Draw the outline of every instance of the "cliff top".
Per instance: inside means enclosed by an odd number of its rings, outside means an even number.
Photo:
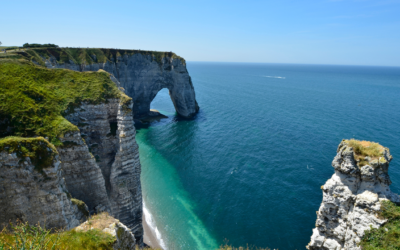
[[[349,139],[351,140],[343,140],[344,143],[353,148],[354,154],[355,159],[359,162],[359,166],[361,166],[365,165],[374,160],[377,160],[382,163],[386,162],[386,159],[384,158],[385,150],[389,150],[378,143],[367,141],[362,141],[354,139]]]
[[[70,63],[72,62],[76,64],[89,64],[111,62],[117,61],[126,55],[140,54],[144,56],[151,56],[153,60],[160,64],[162,63],[164,58],[180,59],[183,64],[186,63],[184,59],[172,52],[147,51],[141,50],[110,49],[104,48],[80,48],[58,47],[48,47],[18,48],[18,47],[7,52],[7,54],[0,55],[0,58],[3,57],[18,59],[27,59],[35,62],[43,66],[45,66],[43,58],[47,59],[51,57],[55,58],[58,63]]]
[[[48,69],[34,64],[25,60],[3,59],[0,62],[0,74],[1,78],[0,93],[1,100],[0,105],[0,137],[13,136],[29,137],[38,136],[48,137],[50,142],[57,146],[61,146],[61,141],[57,138],[63,136],[66,132],[79,130],[76,126],[67,121],[63,116],[73,112],[83,102],[93,104],[106,103],[108,99],[117,98],[121,100],[122,105],[126,105],[131,102],[131,98],[128,97],[118,89],[114,82],[112,82],[108,73],[104,72],[79,72],[63,69]]]

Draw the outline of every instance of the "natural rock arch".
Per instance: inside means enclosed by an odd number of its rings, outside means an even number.
[[[105,70],[113,74],[120,82],[120,86],[124,88],[126,94],[132,98],[134,103],[133,110],[135,117],[147,115],[150,110],[150,105],[153,100],[161,89],[167,88],[177,113],[184,117],[190,117],[199,111],[199,107],[195,98],[195,93],[193,85],[185,64],[179,59],[163,58],[162,63],[152,61],[150,56],[143,56],[140,54],[136,54],[130,57],[126,56],[125,63],[121,64],[116,64],[116,69],[111,71],[110,67],[104,67]]]
[[[124,88],[126,94],[133,99],[133,113],[135,117],[146,116],[150,110],[150,103],[161,89],[166,88],[168,89],[177,113],[182,116],[188,118],[193,116],[198,112],[199,108],[195,97],[195,93],[191,78],[188,73],[185,62],[182,58],[171,56],[165,56],[159,59],[152,55],[146,52],[141,53],[139,52],[134,54],[125,54],[121,56],[117,56],[103,63],[80,64],[79,65],[72,62],[68,63],[59,63],[53,55],[43,61],[48,68],[65,68],[80,71],[96,71],[100,69],[104,70],[115,76],[120,87]]]

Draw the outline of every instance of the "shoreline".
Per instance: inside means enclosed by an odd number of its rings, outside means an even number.
[[[143,238],[143,242],[149,246],[155,249],[166,250],[165,244],[164,244],[163,240],[157,237],[157,231],[158,231],[154,224],[153,218],[151,215],[144,202],[143,203],[143,211],[142,222],[144,233]]]

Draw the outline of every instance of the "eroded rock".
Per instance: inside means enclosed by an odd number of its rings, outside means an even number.
[[[5,151],[0,151],[0,228],[5,227],[10,222],[15,223],[19,221],[35,225],[39,224],[48,228],[60,228],[69,229],[77,226],[82,221],[86,219],[84,214],[73,204],[68,196],[68,192],[62,175],[60,161],[57,153],[52,162],[41,170],[37,170],[29,157],[22,158],[17,156],[17,153],[9,153]]]
[[[380,147],[381,152],[379,156],[369,157],[362,157],[356,154],[353,149],[345,139],[338,147],[337,154],[332,162],[335,172],[331,178],[321,187],[323,191],[323,200],[317,213],[316,228],[313,229],[311,240],[307,247],[310,250],[320,250],[324,249],[337,250],[342,249],[359,250],[358,244],[364,235],[364,231],[370,229],[370,225],[374,228],[378,228],[386,222],[377,217],[377,213],[380,209],[380,201],[386,199],[396,202],[400,201],[399,196],[391,192],[389,186],[391,183],[388,173],[389,162],[392,158],[388,148]]]

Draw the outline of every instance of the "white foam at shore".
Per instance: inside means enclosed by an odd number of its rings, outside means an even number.
[[[167,248],[163,239],[162,238],[161,234],[158,229],[156,225],[152,215],[149,210],[148,210],[144,201],[143,202],[143,212],[145,216],[145,219],[147,224],[156,235],[155,235],[157,239],[159,244],[162,248],[162,249],[167,250]]]

